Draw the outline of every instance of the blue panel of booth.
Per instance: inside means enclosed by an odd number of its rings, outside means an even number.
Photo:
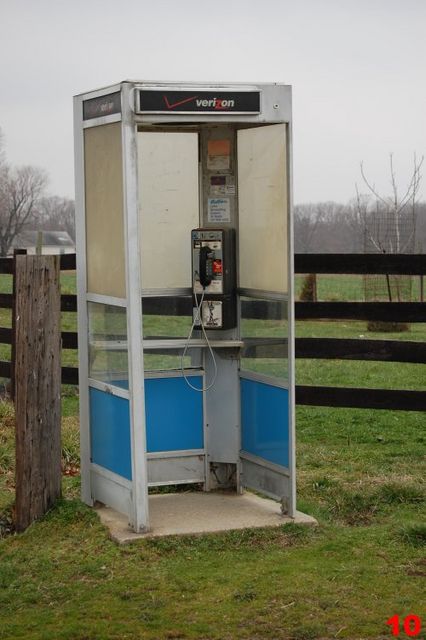
[[[152,452],[178,450],[203,449],[203,394],[188,387],[183,377],[171,377],[169,378],[151,378],[145,380],[146,421],[147,425],[147,451]],[[190,381],[196,388],[201,388],[203,384],[203,378],[199,376],[191,376]]]
[[[289,421],[288,390],[261,382],[241,378],[241,411],[242,433],[242,450],[279,465],[289,467]]]
[[[124,399],[94,388],[89,388],[91,438],[91,458],[92,462],[130,480],[132,476],[131,469],[130,422],[128,399]]]
[[[203,449],[203,394],[189,388],[182,377],[145,379],[145,386],[147,452],[153,452],[196,449]],[[127,479],[132,479],[131,466],[130,421],[128,400],[94,388],[90,388],[91,461]],[[202,376],[191,376],[191,383],[198,388],[202,387],[203,381]]]

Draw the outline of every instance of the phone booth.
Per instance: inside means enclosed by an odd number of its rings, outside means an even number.
[[[155,83],[128,81],[81,95],[74,98],[77,243],[82,497],[87,504],[102,503],[125,515],[134,532],[149,531],[154,486],[196,485],[199,501],[216,491],[225,498],[243,494],[246,488],[279,501],[283,514],[295,518],[294,381],[291,188],[291,87],[277,84],[252,84]]]

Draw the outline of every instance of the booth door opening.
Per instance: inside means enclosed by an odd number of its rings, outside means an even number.
[[[148,466],[148,481],[150,486],[169,484],[205,482],[206,466],[203,408],[203,394],[195,392],[186,384],[183,373],[200,389],[203,385],[203,372],[200,366],[201,356],[194,350],[182,360],[182,353],[192,322],[191,285],[191,256],[190,247],[191,229],[199,227],[198,133],[175,131],[139,131],[138,136],[138,150],[140,255],[142,296],[145,391],[145,411]]]
[[[245,344],[240,371],[241,407],[241,460],[243,485],[283,501],[284,510],[288,509],[291,494],[290,477],[290,426],[288,376],[288,239],[287,234],[288,216],[286,126],[280,124],[240,130],[238,134],[239,240],[239,285],[241,316],[240,321],[241,337]]]

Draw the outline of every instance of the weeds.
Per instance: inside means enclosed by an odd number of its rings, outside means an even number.
[[[146,541],[150,547],[163,555],[168,554],[172,555],[186,550],[197,553],[213,549],[217,552],[227,552],[231,550],[250,549],[265,550],[269,548],[301,546],[307,543],[317,535],[315,528],[289,523],[280,527],[243,529],[213,534],[207,537],[203,535],[183,536],[172,536],[161,538],[152,538]]]
[[[408,524],[400,528],[397,532],[397,538],[407,545],[410,545],[414,547],[421,547],[426,546],[426,524],[422,523],[417,523],[413,524]]]
[[[364,492],[351,492],[343,490],[339,493],[334,495],[330,507],[330,511],[337,519],[342,521],[346,524],[353,525],[358,525],[369,524],[375,513],[378,511],[379,505],[377,494]]]
[[[420,506],[425,500],[425,493],[422,487],[415,486],[410,484],[394,482],[367,486],[356,490],[337,480],[325,477],[313,478],[312,485],[312,490],[317,495],[323,509],[332,520],[336,520],[348,525],[369,525],[376,515],[382,515],[390,506],[403,505],[415,505]]]
[[[14,533],[15,529],[12,506],[9,505],[9,507],[2,510],[0,514],[0,540],[5,537]]]
[[[4,474],[13,469],[14,463],[14,440],[15,436],[14,425],[14,416],[13,405],[6,401],[0,400],[0,474]]]
[[[61,450],[62,452],[62,467],[64,475],[76,475],[79,473],[80,463],[80,454],[79,449],[80,445],[79,438],[79,427],[78,420],[74,417],[67,417],[63,419],[62,428]]]
[[[378,495],[382,502],[386,504],[422,504],[425,500],[425,491],[420,487],[406,484],[394,483],[382,485],[378,490]]]
[[[13,478],[15,462],[15,421],[13,404],[6,401],[0,401],[0,477]],[[80,460],[79,426],[78,419],[74,416],[69,417],[65,417],[62,422],[61,441],[62,468],[65,475],[75,475],[79,474]]]

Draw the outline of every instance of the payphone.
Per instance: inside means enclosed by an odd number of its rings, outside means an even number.
[[[235,229],[198,228],[191,231],[192,266],[192,285],[194,314],[197,314],[197,321],[194,328],[200,328],[201,322],[205,329],[227,329],[234,328],[237,322],[236,305],[236,264]]]

